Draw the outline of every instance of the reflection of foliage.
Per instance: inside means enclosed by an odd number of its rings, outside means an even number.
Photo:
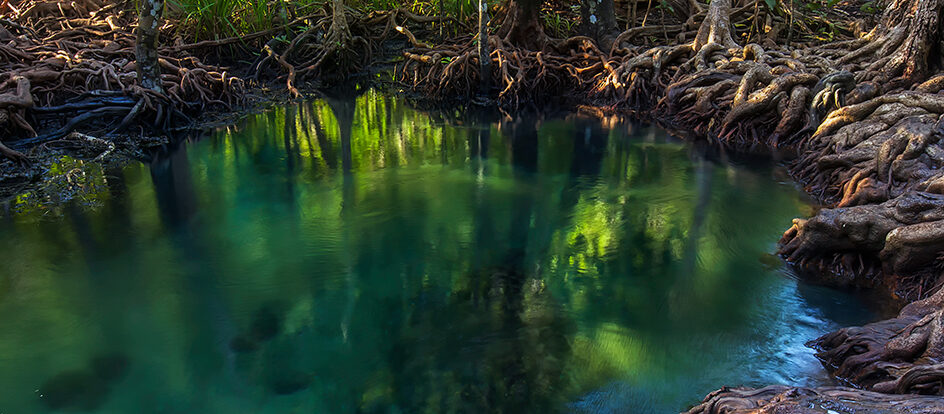
[[[345,102],[317,101],[257,115],[194,146],[158,170],[139,165],[127,167],[119,177],[127,194],[109,198],[101,167],[66,158],[50,173],[81,202],[103,201],[105,208],[87,213],[87,224],[65,221],[53,233],[24,228],[22,255],[6,262],[0,274],[19,274],[42,291],[34,304],[13,301],[26,312],[0,312],[0,349],[29,362],[46,356],[24,344],[48,340],[81,325],[112,332],[117,338],[149,338],[153,329],[162,333],[160,344],[131,340],[123,345],[153,364],[136,372],[160,373],[141,382],[148,395],[160,395],[183,411],[203,395],[192,390],[218,390],[206,412],[268,404],[272,399],[244,389],[264,389],[282,369],[313,376],[309,389],[283,398],[307,412],[427,412],[549,412],[614,379],[643,382],[690,376],[697,357],[687,345],[718,330],[737,333],[730,325],[750,325],[756,293],[770,283],[756,259],[798,209],[792,193],[748,172],[731,169],[695,170],[688,148],[676,142],[603,133],[584,147],[585,131],[568,122],[546,121],[537,132],[537,175],[522,174],[511,165],[521,158],[510,132],[494,125],[459,127],[407,107],[402,101],[370,92],[356,98],[349,138],[341,135]],[[253,325],[253,311],[278,301],[284,328],[252,354],[224,355],[219,348]],[[136,310],[131,320],[114,311],[118,324],[83,319],[107,299]],[[479,160],[470,150],[480,131],[490,134],[487,157]],[[1,328],[22,317],[42,328],[20,335]],[[656,399],[689,398],[700,392],[684,386],[662,390]],[[26,282],[0,279],[0,297],[14,297]],[[702,232],[693,231],[696,209],[706,209]],[[67,338],[75,347],[94,348],[93,338]],[[32,265],[59,262],[62,274]],[[53,375],[51,362],[31,376]],[[0,234],[0,248],[19,241]],[[25,387],[44,379],[9,380]],[[259,412],[284,412],[285,406],[267,406]],[[717,355],[731,353],[728,342],[720,343]],[[0,378],[33,368],[25,363]],[[344,174],[345,153],[349,154],[350,174]]]
[[[76,159],[68,156],[63,156],[56,162],[52,163],[46,172],[40,188],[17,196],[14,201],[14,208],[18,213],[25,214],[37,213],[42,214],[59,214],[66,203],[74,202],[81,206],[88,208],[98,207],[108,195],[106,182],[102,166],[98,163]]]

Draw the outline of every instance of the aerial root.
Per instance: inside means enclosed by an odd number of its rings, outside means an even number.
[[[187,56],[175,47],[160,49],[164,95],[159,95],[138,87],[134,55],[134,35],[128,30],[134,18],[114,3],[86,0],[65,2],[26,2],[21,9],[13,11],[11,19],[4,19],[3,31],[14,36],[4,40],[0,55],[0,128],[10,140],[0,151],[6,157],[22,163],[23,154],[10,148],[22,149],[53,140],[59,140],[78,129],[98,129],[104,137],[124,131],[133,124],[149,125],[159,130],[168,128],[172,123],[190,120],[183,112],[213,107],[230,108],[244,99],[245,81],[230,75],[221,68],[204,64],[197,58]],[[47,132],[36,134],[41,127]]]

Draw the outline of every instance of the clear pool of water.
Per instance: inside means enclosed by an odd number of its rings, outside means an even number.
[[[874,316],[852,295],[798,283],[771,253],[780,234],[793,217],[809,214],[807,202],[774,165],[711,160],[658,128],[619,123],[609,125],[576,116],[513,119],[414,110],[401,99],[371,91],[354,99],[332,99],[279,108],[181,145],[151,163],[84,172],[83,195],[67,206],[49,209],[26,198],[11,203],[0,232],[0,413],[38,413],[61,410],[103,413],[372,413],[679,412],[722,385],[826,384],[830,381],[803,342],[843,325],[866,322]]]

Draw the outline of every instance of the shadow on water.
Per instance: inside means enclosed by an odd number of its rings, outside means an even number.
[[[100,408],[106,401],[111,391],[111,385],[123,379],[127,373],[129,361],[125,355],[118,353],[97,355],[89,360],[89,365],[86,369],[62,372],[54,376],[42,384],[37,391],[40,402],[50,410],[91,411]]]
[[[0,411],[37,412],[48,409],[111,412],[330,412],[334,413],[559,412],[663,412],[683,409],[720,383],[756,384],[778,382],[813,385],[830,382],[803,342],[833,327],[869,319],[856,299],[799,285],[767,256],[784,224],[807,207],[792,187],[776,184],[769,165],[738,167],[675,141],[660,130],[633,124],[608,125],[574,115],[501,117],[488,113],[427,113],[410,108],[400,99],[368,90],[329,91],[323,98],[251,117],[239,125],[172,147],[149,164],[106,171],[109,196],[100,210],[71,209],[58,218],[19,216],[0,222],[0,248],[18,249],[17,258],[0,266],[0,273],[28,276],[32,286],[10,277],[0,285],[0,351],[13,361],[0,376]],[[41,389],[41,402],[22,396]]]

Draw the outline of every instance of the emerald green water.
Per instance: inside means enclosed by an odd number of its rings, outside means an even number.
[[[0,413],[79,411],[102,413],[408,413],[679,412],[721,385],[826,384],[830,381],[804,342],[839,326],[866,322],[874,317],[853,296],[798,283],[769,253],[791,218],[809,213],[809,206],[774,166],[713,161],[657,129],[568,118],[460,121],[411,109],[400,99],[370,92],[354,100],[317,101],[253,116],[241,124],[183,144],[151,163],[103,171],[93,166],[63,182],[78,194],[70,205],[52,208],[25,195],[10,205],[0,229]],[[58,173],[74,171],[77,161],[64,160]]]

